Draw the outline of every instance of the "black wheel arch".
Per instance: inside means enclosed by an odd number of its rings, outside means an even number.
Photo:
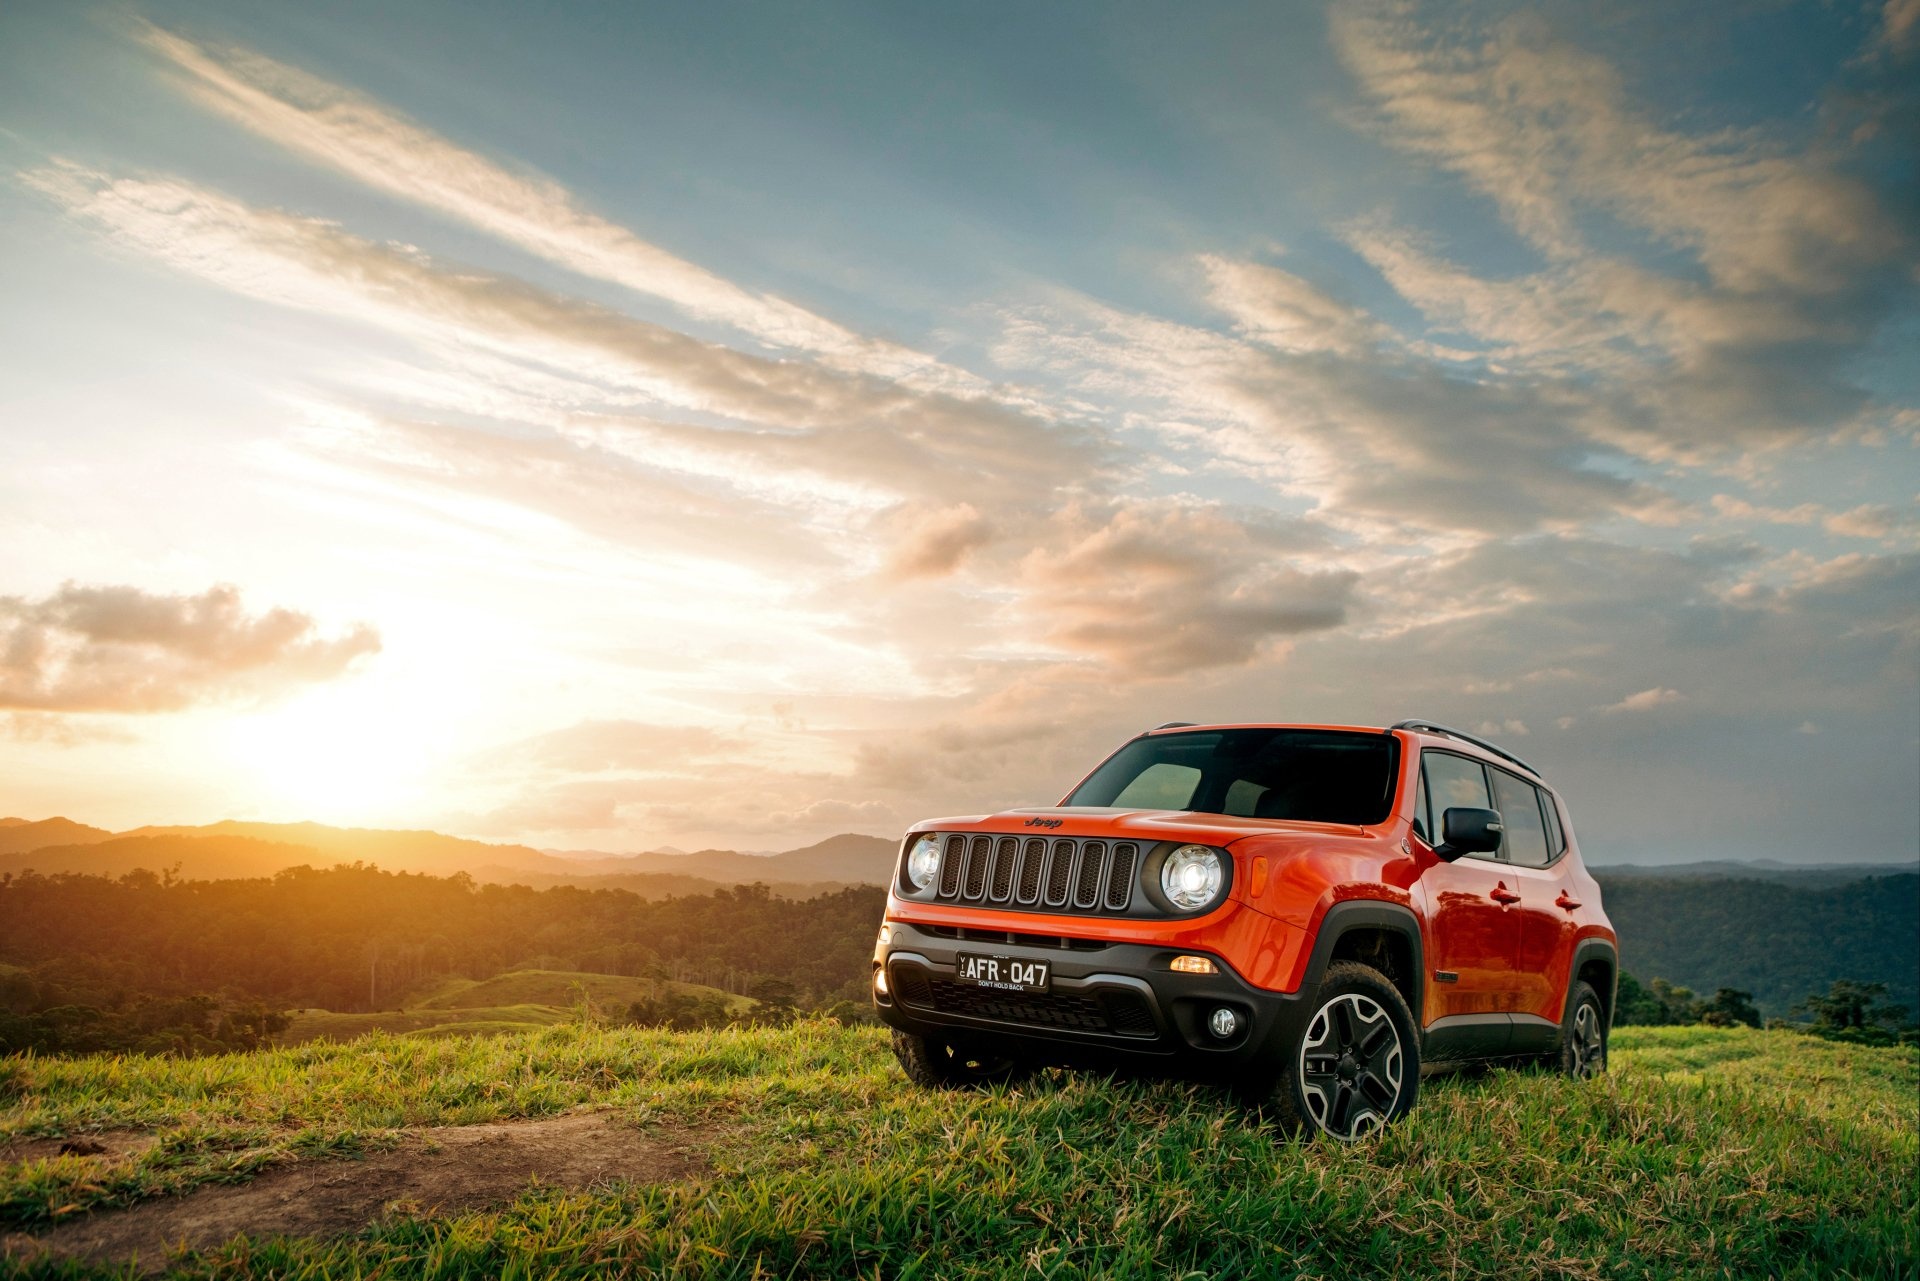
[[[1413,1016],[1416,1032],[1423,1024],[1425,977],[1423,944],[1418,919],[1408,906],[1381,900],[1345,900],[1331,905],[1322,917],[1299,993],[1308,997],[1319,986],[1329,966],[1337,959],[1357,960],[1383,970],[1403,996]],[[1382,966],[1367,953],[1385,941],[1398,955],[1394,963]],[[1405,973],[1393,972],[1404,965]]]
[[[1576,982],[1584,981],[1593,987],[1602,1004],[1603,1024],[1610,1032],[1616,1007],[1619,970],[1617,947],[1604,938],[1586,938],[1577,943],[1570,959],[1566,991],[1563,995],[1562,1020],[1564,1024],[1568,1011],[1567,1005]]]

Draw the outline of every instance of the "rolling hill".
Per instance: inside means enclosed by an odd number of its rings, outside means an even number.
[[[742,1014],[757,1005],[753,999],[696,984],[593,973],[544,970],[514,970],[482,980],[454,979],[442,982],[397,1010],[361,1013],[308,1009],[293,1012],[292,1025],[273,1039],[279,1045],[296,1045],[316,1041],[346,1041],[373,1031],[428,1037],[526,1031],[556,1025],[577,1017],[583,998],[591,1010],[619,1012],[634,1003],[658,998],[664,991],[716,1000],[730,1010]]]
[[[0,855],[28,852],[50,846],[72,846],[106,840],[114,834],[109,831],[58,817],[38,821],[15,818],[0,819]]]

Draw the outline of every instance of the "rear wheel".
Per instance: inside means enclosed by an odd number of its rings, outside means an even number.
[[[1561,1047],[1554,1061],[1559,1071],[1577,1079],[1589,1078],[1605,1073],[1607,1066],[1607,1042],[1604,1009],[1595,990],[1584,981],[1576,981],[1569,990],[1566,1016],[1563,1022]]]
[[[976,1088],[1018,1081],[1031,1074],[1032,1068],[1024,1060],[949,1041],[893,1029],[892,1044],[896,1057],[909,1080],[924,1088],[937,1089]]]
[[[1353,961],[1332,964],[1312,999],[1312,1010],[1299,1043],[1291,1048],[1265,1101],[1277,1121],[1288,1130],[1323,1133],[1341,1140],[1356,1140],[1376,1133],[1410,1109],[1417,1098],[1420,1074],[1419,1049],[1412,1017],[1403,997],[1380,971]]]

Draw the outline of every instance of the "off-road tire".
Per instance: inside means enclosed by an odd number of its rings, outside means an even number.
[[[1578,1079],[1585,1079],[1602,1074],[1607,1070],[1607,1028],[1604,1007],[1594,989],[1584,981],[1575,981],[1569,989],[1559,1051],[1549,1058],[1550,1065],[1563,1074]]]
[[[930,1089],[981,1088],[1020,1081],[1032,1073],[1031,1065],[1017,1058],[982,1053],[965,1045],[892,1029],[892,1048],[905,1074],[915,1085]]]
[[[1415,1106],[1420,1082],[1419,1034],[1406,1001],[1386,976],[1368,965],[1343,960],[1330,966],[1310,1001],[1310,1010],[1298,1041],[1287,1047],[1285,1059],[1257,1099],[1263,1113],[1286,1133],[1307,1136],[1322,1134],[1349,1141],[1376,1133]]]

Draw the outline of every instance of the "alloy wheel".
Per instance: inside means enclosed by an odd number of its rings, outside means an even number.
[[[1574,1017],[1571,1040],[1572,1056],[1572,1074],[1578,1078],[1591,1078],[1603,1070],[1605,1061],[1605,1045],[1600,1026],[1599,1012],[1594,1004],[1587,1000],[1579,1006]]]
[[[1299,1057],[1299,1078],[1307,1112],[1319,1129],[1336,1138],[1350,1141],[1376,1132],[1385,1126],[1401,1093],[1405,1059],[1400,1035],[1384,1006],[1364,995],[1350,992],[1330,999],[1316,1012],[1303,1039]]]

